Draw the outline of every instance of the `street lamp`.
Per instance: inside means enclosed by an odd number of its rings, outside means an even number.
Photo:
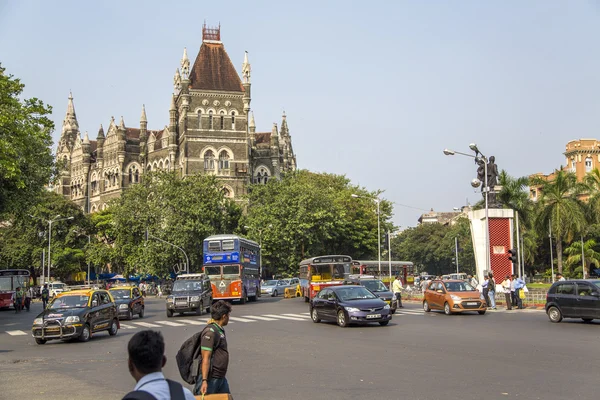
[[[48,271],[47,280],[49,283],[50,279],[51,257],[51,243],[52,223],[57,222],[65,220],[73,220],[74,218],[73,216],[61,218],[61,215],[57,215],[52,219],[46,220],[42,219],[44,218],[36,217],[30,214],[30,217],[39,219],[45,222],[48,222],[49,226],[48,239],[49,243],[48,244]],[[44,274],[42,274],[42,277],[44,277]],[[46,282],[42,282],[42,286],[44,283]]]
[[[474,158],[476,162],[482,161],[484,168],[484,179],[482,191],[484,192],[485,206],[485,244],[486,248],[485,252],[486,256],[486,266],[485,270],[489,271],[491,270],[490,259],[489,225],[488,202],[488,193],[489,193],[487,168],[488,160],[486,156],[482,154],[475,143],[470,143],[469,148],[475,152],[475,156],[470,154],[446,149],[442,150],[445,155],[453,155],[457,154],[469,157]],[[482,182],[480,182],[477,178],[472,180],[471,185],[476,188],[480,186]]]
[[[378,262],[379,276],[381,276],[381,244],[380,223],[380,201],[379,197],[374,198],[370,197],[360,196],[356,194],[351,194],[351,197],[356,198],[368,198],[374,201],[377,205],[377,212],[378,234]]]
[[[186,273],[189,274],[189,259],[187,254],[184,249],[174,244],[155,236],[151,234],[150,234],[148,230],[146,230],[146,240],[147,242],[148,238],[152,238],[166,244],[178,249],[178,250],[182,251],[186,259]]]

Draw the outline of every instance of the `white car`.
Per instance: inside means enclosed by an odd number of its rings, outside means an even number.
[[[47,283],[50,297],[53,297],[60,293],[66,291],[66,285],[63,283],[59,281],[55,281],[53,282]]]

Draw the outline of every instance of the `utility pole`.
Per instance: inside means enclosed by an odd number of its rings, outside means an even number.
[[[456,265],[456,269],[457,275],[459,272],[459,265],[458,248],[458,236],[456,236],[455,239],[455,255]]]

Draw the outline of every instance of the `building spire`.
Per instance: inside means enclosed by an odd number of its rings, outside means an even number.
[[[172,96],[170,108],[169,110],[171,111],[175,111],[176,110],[175,99],[175,94],[172,95]]]
[[[181,73],[182,77],[184,80],[189,78],[189,73],[190,61],[187,54],[187,50],[184,46],[183,56],[181,60]]]
[[[103,127],[101,123],[97,136],[97,139],[104,139],[104,136],[105,138]]]
[[[251,112],[249,123],[249,128],[253,128],[257,127],[255,125],[255,120],[253,112]]]
[[[289,131],[288,130],[287,119],[285,111],[283,111],[281,127],[281,135],[283,136],[287,135]]]
[[[145,110],[145,106],[143,103],[141,116],[140,121],[141,122],[147,122],[146,112]]]
[[[123,116],[121,116],[120,121],[118,127],[122,129],[126,128],[125,127]]]
[[[67,117],[71,117],[76,118],[76,117],[73,100],[72,92],[70,91],[68,99],[68,105],[66,115]]]
[[[84,144],[90,144],[89,136],[87,131],[86,131],[84,136],[83,143]]]
[[[250,83],[251,69],[251,65],[249,62],[248,57],[248,53],[249,52],[245,51],[244,60],[242,67],[242,71],[243,81],[245,83]]]

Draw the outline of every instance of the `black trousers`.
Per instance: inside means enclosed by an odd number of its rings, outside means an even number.
[[[394,296],[396,303],[397,308],[402,307],[403,307],[402,304],[401,293],[399,292],[395,293],[394,292]]]
[[[43,299],[42,297],[43,309],[46,309],[48,303],[48,299]]]
[[[489,297],[489,290],[487,287],[483,289],[483,295],[487,305],[487,307],[491,307],[491,303]]]
[[[517,306],[517,301],[515,291],[511,291],[510,295],[511,293],[512,306],[515,307]]]
[[[512,308],[512,302],[511,293],[507,292],[505,292],[505,298],[507,309],[511,310]]]

